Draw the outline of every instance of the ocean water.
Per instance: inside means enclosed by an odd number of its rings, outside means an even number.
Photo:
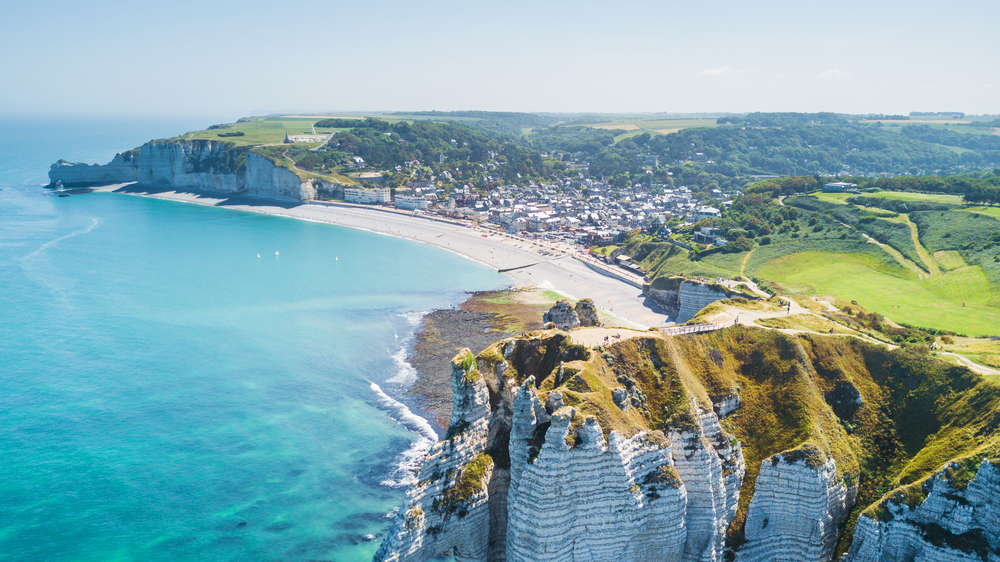
[[[115,194],[94,194],[57,198],[41,188],[49,164],[58,158],[99,162],[147,140],[207,125],[179,120],[53,120],[40,127],[39,120],[0,119],[0,559],[7,561],[370,560],[380,541],[363,538],[388,530],[387,514],[404,499],[405,468],[434,437],[432,428],[398,401],[414,374],[403,358],[423,312],[462,301],[465,291],[505,287],[507,279],[484,266],[439,249],[381,235],[296,220]]]

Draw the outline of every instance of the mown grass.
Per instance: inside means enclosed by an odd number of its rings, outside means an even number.
[[[942,250],[934,253],[933,257],[935,260],[943,270],[948,271],[962,267],[967,265],[959,252],[952,250]]]
[[[985,215],[955,211],[921,211],[908,214],[917,227],[920,241],[929,252],[956,251],[967,264],[980,267],[991,287],[992,294],[986,304],[991,307],[1000,308],[1000,221]]]
[[[863,194],[864,197],[874,197],[904,201],[927,202],[955,205],[963,205],[963,196],[957,195],[930,193],[900,192],[896,191],[878,191],[880,192],[868,193]]]
[[[909,270],[888,268],[885,263],[867,256],[852,253],[834,254],[823,252],[802,252],[771,261],[759,269],[757,274],[779,284],[788,294],[828,294],[847,300],[855,300],[868,310],[890,318],[899,323],[972,335],[1000,335],[1000,310],[987,306],[993,295],[992,287],[979,267],[966,267],[953,270],[934,277],[918,280]]]
[[[240,145],[257,145],[281,143],[284,139],[286,134],[296,135],[307,134],[313,134],[312,125],[319,119],[307,118],[251,118],[242,122],[227,124],[223,128],[189,132],[174,138],[190,140],[194,139],[215,140],[223,140]],[[220,133],[244,132],[244,136],[234,137],[219,137]],[[326,134],[332,132],[332,129],[317,128],[315,134]]]
[[[967,212],[985,215],[996,218],[1000,218],[1000,207],[992,206],[969,206],[960,210]]]

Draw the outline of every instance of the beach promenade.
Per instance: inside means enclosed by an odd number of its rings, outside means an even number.
[[[433,245],[459,254],[499,270],[511,270],[505,272],[517,287],[532,286],[561,293],[573,299],[589,297],[605,312],[622,320],[623,325],[643,329],[653,326],[662,326],[670,322],[668,315],[645,298],[638,287],[594,270],[578,258],[585,258],[580,253],[582,248],[559,243],[532,240],[432,215],[416,216],[408,212],[345,204],[293,203],[229,197],[223,195],[169,190],[149,190],[129,185],[106,186],[97,190],[155,198],[293,218],[368,230]]]

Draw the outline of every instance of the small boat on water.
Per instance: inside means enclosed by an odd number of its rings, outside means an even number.
[[[277,250],[275,253],[276,257],[279,256],[279,252]]]
[[[260,260],[260,256],[261,257],[259,253],[257,255],[258,260],[259,258]]]

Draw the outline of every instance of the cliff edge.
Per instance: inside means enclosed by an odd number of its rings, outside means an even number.
[[[499,342],[477,355],[465,349],[452,362],[453,415],[447,437],[433,447],[374,561],[426,561],[448,550],[460,561],[825,561],[849,554],[851,560],[995,560],[1000,517],[997,462],[1000,440],[991,409],[1000,410],[1000,389],[963,368],[945,364],[915,350],[890,350],[853,339],[786,334],[739,326],[708,334],[636,337],[604,347],[575,345],[570,332],[553,329]],[[939,482],[940,459],[964,468],[964,491]],[[915,481],[922,488],[921,502],[895,500]]]
[[[103,165],[89,165],[61,160],[52,165],[49,172],[50,186],[59,182],[66,187],[81,187],[135,182],[144,187],[194,190],[261,198],[292,201],[308,201],[315,198],[317,190],[335,191],[338,187],[318,178],[303,179],[290,169],[276,165],[273,161],[254,152],[251,147],[234,145],[223,141],[199,140],[168,140],[150,142],[137,149],[116,155],[110,163]]]

